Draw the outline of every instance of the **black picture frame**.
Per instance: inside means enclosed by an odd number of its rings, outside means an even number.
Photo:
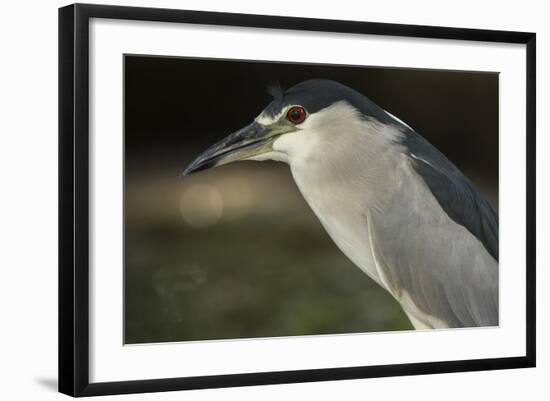
[[[424,26],[256,15],[98,5],[74,4],[59,9],[59,391],[72,396],[85,396],[241,386],[410,375],[534,367],[536,362],[535,272],[536,216],[535,183],[536,59],[536,37],[534,33]],[[213,25],[362,34],[526,44],[526,148],[527,154],[526,275],[526,355],[518,357],[355,367],[188,377],[114,382],[90,383],[89,376],[89,183],[88,101],[89,91],[89,23],[91,18],[172,22]]]

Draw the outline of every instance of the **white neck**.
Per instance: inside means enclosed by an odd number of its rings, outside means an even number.
[[[358,114],[356,109],[344,102],[340,102],[309,117],[299,131],[281,136],[274,144],[270,158],[289,163],[295,182],[308,202],[314,202],[318,198],[334,197],[338,201],[349,203],[354,201],[359,202],[364,209],[365,201],[375,208],[390,183],[388,179],[394,170],[394,158],[400,155],[400,146],[396,144],[403,134],[397,127],[366,120]],[[354,193],[360,195],[360,199],[351,200],[350,189],[354,187],[359,190]]]
[[[366,120],[357,115],[355,109],[345,103],[341,103],[322,113],[323,120],[315,121],[313,114],[308,126],[295,133],[284,135],[275,142],[273,154],[280,160],[288,163],[295,181],[305,199],[339,248],[358,266],[383,287],[367,243],[368,234],[364,219],[366,210],[373,208],[378,209],[387,192],[396,185],[395,158],[402,156],[396,141],[402,134],[397,128]]]

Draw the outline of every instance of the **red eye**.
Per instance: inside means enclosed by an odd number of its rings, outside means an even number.
[[[287,119],[294,124],[298,124],[302,123],[305,119],[306,117],[306,112],[304,108],[300,106],[293,106],[288,110],[287,115]]]

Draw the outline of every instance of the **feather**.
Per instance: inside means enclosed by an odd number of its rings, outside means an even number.
[[[284,95],[284,91],[281,86],[279,82],[273,82],[269,84],[267,88],[267,92],[276,100],[282,100],[282,99]]]

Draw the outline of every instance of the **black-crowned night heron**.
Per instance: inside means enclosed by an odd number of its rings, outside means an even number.
[[[347,257],[398,301],[416,329],[498,325],[498,215],[471,182],[440,152],[406,124],[353,89],[330,80],[308,80],[285,91],[275,91],[273,100],[252,123],[209,148],[187,167],[185,174],[241,160],[274,160],[288,163],[294,180],[305,199],[332,239]]]

